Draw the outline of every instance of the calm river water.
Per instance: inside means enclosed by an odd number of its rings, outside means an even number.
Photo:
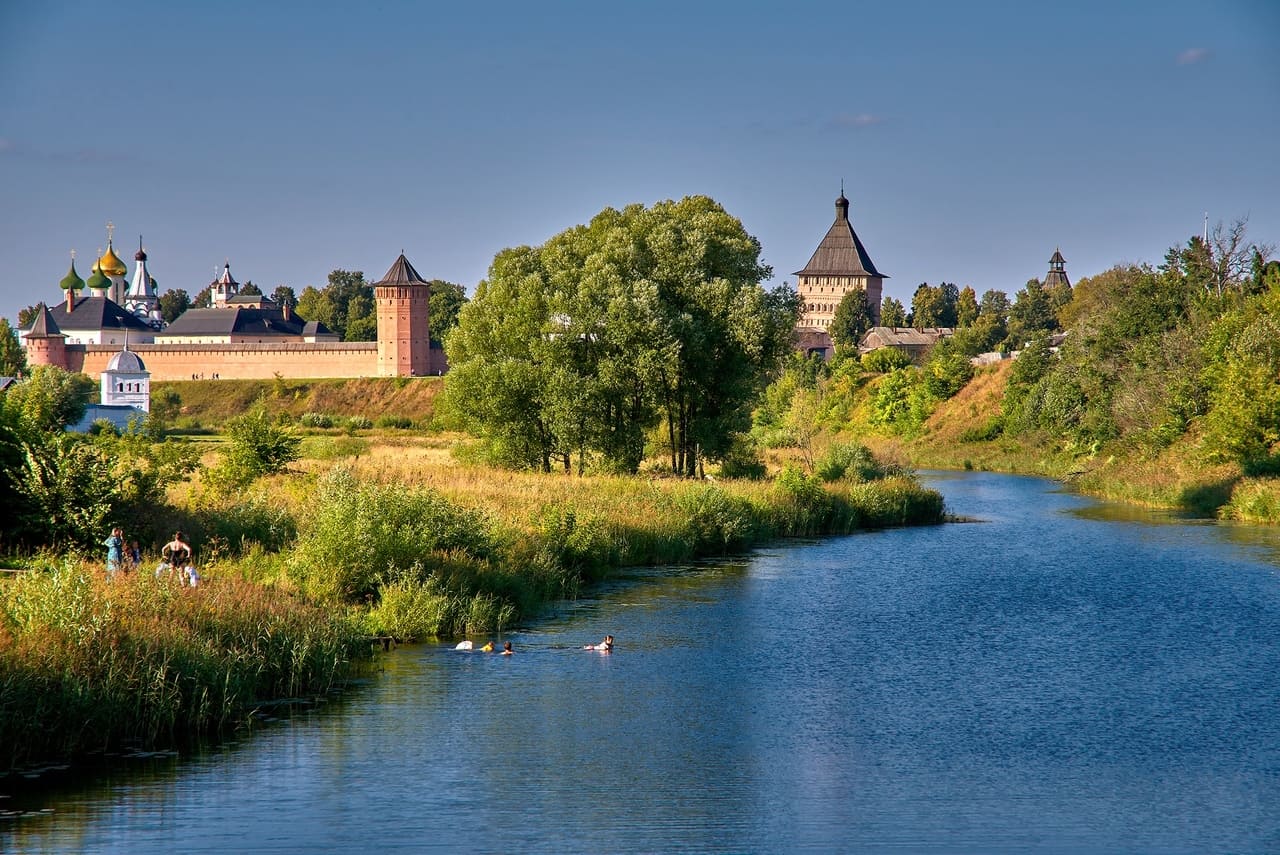
[[[515,657],[456,652],[447,646],[404,647],[382,658],[384,670],[341,699],[202,753],[122,763],[84,783],[0,781],[0,848],[5,851],[168,852],[841,852],[845,851],[1280,852],[1280,572],[1275,532],[1128,514],[1056,491],[1052,482],[992,474],[930,475],[953,511],[982,521],[778,546],[736,563],[634,573],[531,630],[512,634]],[[607,632],[618,638],[612,656],[580,650]]]

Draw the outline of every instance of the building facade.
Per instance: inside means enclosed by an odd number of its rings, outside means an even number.
[[[60,283],[66,299],[52,308],[42,305],[30,329],[20,331],[30,365],[49,364],[92,375],[104,373],[124,345],[133,356],[145,359],[150,380],[241,379],[419,376],[442,374],[448,369],[444,351],[431,345],[429,330],[429,287],[402,253],[385,277],[374,285],[378,326],[376,342],[342,342],[322,324],[300,320],[288,307],[276,307],[268,297],[240,295],[227,265],[214,284],[215,308],[190,310],[159,332],[144,319],[111,299],[110,292],[124,294],[96,261],[94,275],[85,283],[72,270]],[[124,283],[124,271],[109,247],[104,257],[112,273]],[[136,288],[140,308],[147,297]],[[145,253],[139,248],[138,264],[145,264]],[[87,288],[92,296],[80,297],[78,291]],[[155,282],[144,272],[143,281]]]

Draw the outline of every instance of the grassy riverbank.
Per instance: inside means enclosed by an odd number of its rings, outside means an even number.
[[[320,696],[348,676],[354,663],[369,653],[358,626],[344,614],[309,604],[285,593],[227,577],[193,590],[143,571],[108,580],[101,569],[80,561],[44,558],[0,587],[0,760],[10,768],[34,759],[63,758],[98,750],[171,744],[239,723],[256,703],[270,699]]]
[[[1247,474],[1239,464],[1212,461],[1205,439],[1194,430],[1165,447],[1156,449],[1126,442],[1081,446],[1041,432],[1009,437],[992,430],[1002,417],[1006,384],[1012,360],[982,370],[954,397],[939,404],[915,437],[894,436],[867,422],[865,397],[874,392],[876,380],[867,384],[860,399],[847,410],[851,418],[844,427],[881,455],[907,461],[920,468],[971,469],[1040,475],[1064,481],[1080,492],[1104,499],[1259,524],[1280,524],[1280,477]]]
[[[259,701],[323,693],[350,674],[374,635],[416,640],[495,633],[535,617],[547,603],[570,598],[620,566],[676,563],[742,551],[776,538],[841,534],[867,528],[938,523],[945,517],[941,496],[905,474],[868,463],[828,473],[829,481],[788,469],[769,481],[693,481],[670,478],[548,475],[498,470],[457,461],[447,438],[378,432],[308,439],[310,453],[288,473],[264,478],[235,493],[197,482],[174,489],[150,522],[158,530],[182,529],[194,545],[203,580],[199,589],[180,588],[145,571],[109,581],[93,560],[41,557],[13,561],[29,570],[0,582],[0,756],[10,764],[125,746],[151,747],[238,723]]]

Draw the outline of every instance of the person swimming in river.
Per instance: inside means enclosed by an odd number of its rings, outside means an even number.
[[[506,656],[513,655],[512,645],[510,641],[505,641],[501,655]]]
[[[582,649],[593,650],[603,652],[611,652],[613,646],[614,640],[612,635],[606,635],[604,639],[601,643],[594,645],[587,645]]]

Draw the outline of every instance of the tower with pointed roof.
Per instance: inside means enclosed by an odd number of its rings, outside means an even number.
[[[874,325],[879,323],[883,282],[888,277],[878,271],[851,224],[849,217],[849,201],[842,192],[835,202],[836,213],[835,220],[804,268],[796,273],[796,288],[801,300],[801,317],[797,325],[801,333],[820,334],[825,337],[833,319],[836,308],[847,293],[857,289],[865,295],[869,315]]]
[[[147,268],[147,254],[143,247],[140,234],[138,251],[135,255],[136,266],[132,283],[125,298],[124,307],[143,320],[154,325],[159,309],[159,302],[154,282]]]
[[[239,285],[230,274],[229,259],[224,262],[223,272],[210,284],[212,305],[217,308],[225,308],[230,300],[238,295]]]
[[[41,303],[31,329],[22,336],[26,349],[28,365],[53,365],[63,368],[67,368],[66,347],[66,335],[62,333],[46,305]]]
[[[1055,247],[1055,251],[1049,262],[1050,268],[1046,276],[1043,284],[1046,289],[1056,286],[1065,286],[1070,289],[1070,283],[1065,270],[1065,260],[1061,254],[1059,249]]]
[[[402,251],[385,276],[374,285],[377,310],[378,375],[383,376],[423,376],[430,373],[429,308],[430,286],[417,272]]]

